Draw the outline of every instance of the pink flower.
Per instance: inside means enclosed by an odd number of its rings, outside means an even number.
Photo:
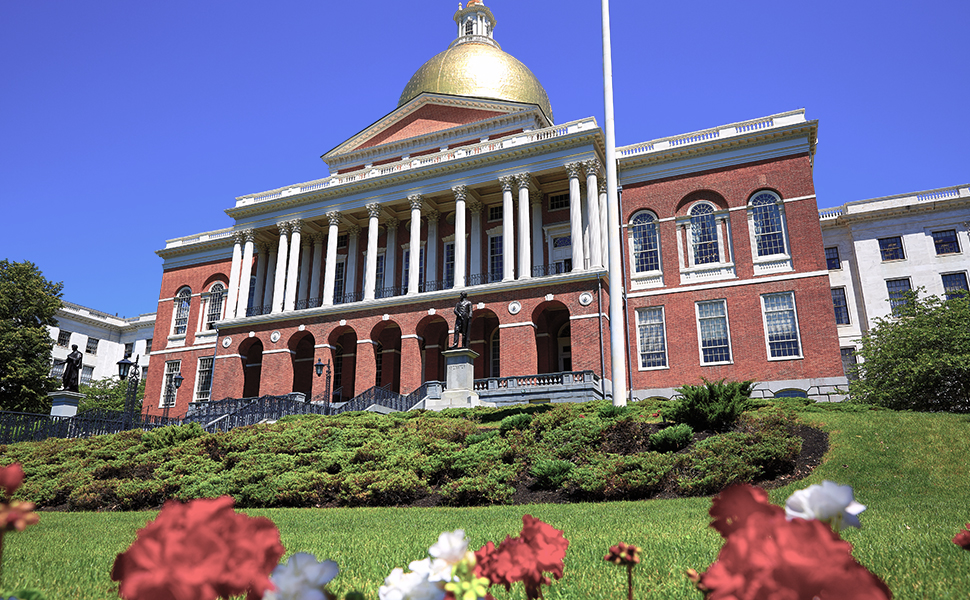
[[[13,501],[10,504],[0,503],[0,541],[2,541],[3,532],[12,530],[23,531],[27,525],[35,524],[39,522],[39,516],[34,512],[35,504],[31,502]]]
[[[0,469],[0,488],[4,489],[8,497],[12,496],[22,483],[24,478],[24,471],[19,463],[14,463]]]
[[[954,543],[959,546],[966,550],[970,550],[970,523],[967,523],[965,529],[961,530],[953,539]]]
[[[744,527],[748,517],[755,516],[760,519],[786,514],[781,508],[768,503],[767,493],[761,489],[747,484],[730,486],[713,499],[709,514],[714,520],[710,526],[727,538],[735,531]]]
[[[524,584],[527,598],[531,600],[541,597],[541,585],[549,585],[552,581],[542,572],[551,572],[558,580],[563,574],[565,552],[569,542],[562,536],[563,532],[554,528],[530,515],[524,515],[523,520],[523,528],[519,538],[507,537],[497,548],[491,541],[475,553],[476,561],[475,576],[487,578],[491,584],[504,585],[508,591],[514,582],[520,581]]]
[[[630,567],[640,563],[641,548],[621,542],[618,544],[610,547],[608,554],[604,557],[604,561],[610,562],[617,565],[622,565]]]
[[[224,496],[216,499],[198,499],[185,504],[174,501],[167,502],[155,520],[139,530],[137,538],[127,551],[118,555],[111,573],[112,580],[119,581],[121,596],[129,600],[207,600],[244,594],[251,600],[260,599],[272,586],[269,576],[284,552],[276,526],[267,518],[253,518],[233,512],[233,498]]]

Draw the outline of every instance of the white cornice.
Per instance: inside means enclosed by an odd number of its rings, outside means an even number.
[[[823,228],[841,227],[855,221],[874,220],[918,212],[947,210],[970,205],[970,183],[948,187],[850,202],[843,205],[819,210],[819,219]]]

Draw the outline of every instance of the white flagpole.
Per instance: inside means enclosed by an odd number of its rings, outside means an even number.
[[[628,393],[627,382],[626,331],[623,304],[623,286],[621,262],[624,258],[621,253],[619,205],[617,191],[618,186],[615,133],[609,10],[609,0],[602,0],[603,57],[605,117],[606,155],[609,243],[609,269],[611,373],[614,406],[626,406]]]

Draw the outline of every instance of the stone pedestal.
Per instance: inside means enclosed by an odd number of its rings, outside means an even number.
[[[72,417],[77,414],[79,402],[86,397],[85,394],[63,390],[53,392],[47,395],[52,401],[51,416]]]
[[[442,354],[445,358],[446,368],[446,377],[445,388],[439,399],[427,398],[425,408],[431,410],[441,410],[447,408],[466,408],[476,406],[491,405],[480,400],[478,395],[474,390],[474,361],[479,355],[478,353],[466,348],[457,348],[443,351]]]

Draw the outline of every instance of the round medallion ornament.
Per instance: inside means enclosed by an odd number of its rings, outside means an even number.
[[[256,335],[254,331],[250,331],[248,334],[248,337],[251,338],[255,337],[255,335]]]
[[[301,332],[306,330],[306,326],[303,324],[301,324],[298,328],[299,332],[300,330]]]
[[[232,341],[231,337],[225,337],[222,342],[222,346],[225,348],[229,348],[232,343]]]
[[[579,295],[579,303],[583,306],[588,306],[593,302],[593,297],[591,293],[587,292],[584,292]]]
[[[270,338],[271,342],[275,343],[279,341],[281,335],[279,331],[275,331],[271,334]]]
[[[508,309],[509,313],[513,315],[518,314],[521,310],[521,305],[518,301],[514,301],[509,304]]]

